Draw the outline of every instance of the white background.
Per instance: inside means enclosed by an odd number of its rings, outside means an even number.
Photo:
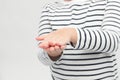
[[[38,27],[37,25],[39,21],[40,13],[41,10],[44,4],[52,0],[0,0],[0,80],[52,80],[50,74],[49,68],[40,63],[37,57],[37,42],[35,39],[35,38],[37,35]]]
[[[37,43],[35,39],[35,38],[37,35],[37,31],[38,27],[37,25],[39,21],[40,12],[44,4],[52,0],[0,0],[0,80],[52,80],[50,74],[49,68],[40,63],[37,57]],[[118,53],[117,54],[119,59],[120,55],[119,53]],[[120,59],[117,61],[120,62]]]

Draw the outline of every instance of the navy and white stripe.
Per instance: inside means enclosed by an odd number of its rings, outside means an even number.
[[[56,80],[117,80],[118,78],[117,70],[116,55],[115,51],[116,52],[118,48],[120,40],[120,1],[118,0],[98,0],[94,2],[89,1],[83,4],[76,2],[78,3],[65,4],[57,2],[58,3],[49,4],[46,6],[42,12],[40,20],[39,29],[39,35],[42,35],[61,28],[66,27],[73,27],[76,29],[78,37],[77,43],[75,47],[74,48],[71,44],[67,44],[67,48],[63,51],[63,53],[60,58],[56,61],[52,61],[44,50],[39,51],[39,58],[44,64],[49,65],[52,73],[53,78]]]

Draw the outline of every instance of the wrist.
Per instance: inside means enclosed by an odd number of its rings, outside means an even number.
[[[72,43],[73,46],[75,46],[77,42],[77,32],[75,28],[71,28],[71,32],[70,43]]]

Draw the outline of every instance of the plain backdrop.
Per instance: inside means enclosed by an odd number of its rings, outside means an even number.
[[[38,24],[40,16],[41,9],[43,8],[44,4],[45,4],[51,1],[52,0],[0,0],[0,80],[52,80],[50,74],[49,68],[40,63],[37,57],[37,42],[35,39],[35,38],[37,35]],[[120,63],[120,58],[119,60],[120,55],[119,50],[117,53],[118,63]]]

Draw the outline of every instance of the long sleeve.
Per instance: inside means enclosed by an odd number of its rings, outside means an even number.
[[[39,36],[44,34],[49,33],[52,31],[52,28],[49,21],[49,11],[47,6],[42,10],[39,24],[39,31],[38,32]]]
[[[79,29],[77,30],[78,36],[77,45],[76,43],[75,49],[91,50],[93,51],[102,52],[110,53],[116,51],[118,48],[120,40],[120,0],[108,0],[107,5],[105,9],[105,13],[101,28],[99,29]]]
[[[38,35],[39,34],[38,36],[40,36],[44,34],[50,33],[52,30],[52,28],[49,22],[49,10],[47,4],[46,7],[42,10],[40,20],[38,28],[39,27]],[[43,49],[39,48],[38,51],[38,58],[40,61],[41,62],[46,65],[51,65],[52,63],[52,62],[48,55]],[[40,45],[40,42],[39,43]]]
[[[41,62],[45,65],[51,65],[53,63],[51,59],[50,59],[48,55],[43,49],[39,48],[38,54],[38,58],[40,62]]]

